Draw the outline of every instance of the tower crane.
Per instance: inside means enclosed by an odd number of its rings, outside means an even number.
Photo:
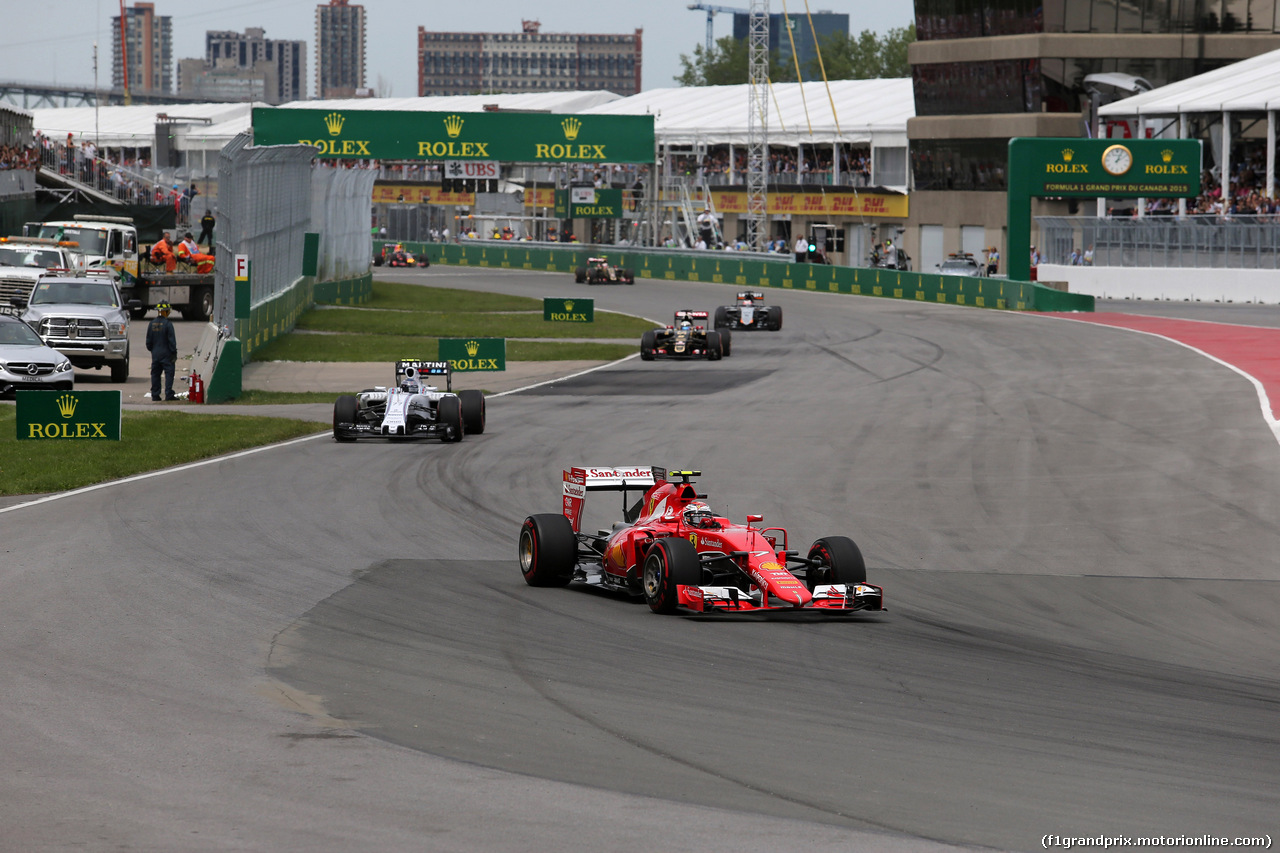
[[[714,44],[713,33],[713,26],[714,16],[718,13],[738,13],[748,15],[752,13],[750,9],[698,3],[692,3],[687,6],[688,10],[706,11],[706,50],[709,57]]]

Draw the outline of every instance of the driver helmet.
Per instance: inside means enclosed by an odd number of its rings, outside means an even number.
[[[694,528],[709,528],[715,524],[714,516],[708,505],[700,501],[694,501],[687,505],[683,512],[684,522],[686,526]]]
[[[421,384],[417,368],[409,367],[405,372],[400,385],[400,390],[409,393],[420,393]]]
[[[685,330],[693,328],[693,324],[691,320],[687,318],[682,318],[680,322],[679,329]]]

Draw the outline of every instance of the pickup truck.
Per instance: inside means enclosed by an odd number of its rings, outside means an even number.
[[[91,274],[97,271],[109,274],[118,286],[123,297],[136,306],[129,309],[133,319],[141,319],[149,309],[162,302],[169,302],[188,319],[207,319],[212,315],[214,304],[214,276],[212,272],[196,273],[194,265],[180,261],[176,270],[168,273],[163,266],[151,263],[145,252],[140,252],[136,228],[131,217],[77,215],[71,220],[28,223],[26,230],[41,237],[77,243],[76,251],[85,257],[84,269]]]
[[[125,382],[129,373],[129,310],[138,306],[125,303],[115,282],[103,274],[81,277],[49,275],[37,280],[21,319],[34,329],[46,345],[62,353],[75,367],[97,369],[109,367],[112,382]]]

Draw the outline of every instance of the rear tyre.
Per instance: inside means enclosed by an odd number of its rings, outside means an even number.
[[[728,328],[716,330],[721,339],[722,353],[724,357],[729,357],[731,354],[731,332]]]
[[[649,550],[643,563],[642,580],[645,598],[651,609],[656,613],[667,614],[674,612],[678,605],[678,585],[698,585],[701,574],[700,560],[693,544],[682,538],[671,537],[658,540]]]
[[[775,331],[782,329],[783,317],[783,312],[781,306],[773,306],[770,316],[770,329]]]
[[[819,584],[849,584],[864,583],[866,579],[865,561],[858,547],[850,538],[842,536],[832,536],[818,539],[812,545],[808,555],[810,561],[817,563],[808,569],[806,583],[811,591]]]
[[[706,334],[707,358],[713,361],[720,360],[723,356],[721,333],[716,331],[711,331]]]
[[[484,394],[478,390],[462,390],[458,394],[460,400],[462,417],[466,433],[476,435],[483,434],[485,427],[486,412]]]
[[[634,284],[634,273],[630,268],[620,270],[620,278],[623,283],[630,284]]]
[[[356,422],[358,404],[355,395],[342,395],[335,401],[333,417],[333,432],[335,440],[341,442],[350,442],[355,440],[354,436],[349,434],[338,425],[343,424],[352,424]]]
[[[587,272],[585,268],[575,268],[575,283],[585,283],[587,280]]]
[[[563,586],[569,583],[576,565],[577,547],[576,538],[569,520],[564,515],[548,514],[537,514],[526,518],[521,528],[518,544],[518,555],[521,571],[526,583],[532,586]]]
[[[727,309],[722,306],[717,308],[714,315],[714,329],[719,330],[730,326]]]
[[[207,320],[212,317],[214,309],[214,291],[212,287],[200,287],[193,293],[191,306],[193,310],[192,319]]]
[[[446,442],[460,442],[464,434],[464,425],[460,400],[455,396],[441,398],[438,405],[438,412],[439,422],[449,428],[441,438]]]
[[[640,358],[645,361],[650,361],[654,360],[654,351],[656,347],[656,333],[653,329],[643,333],[640,348]]]
[[[129,373],[129,347],[126,343],[126,349],[122,360],[110,363],[110,369],[111,381],[115,383],[121,383],[127,380]]]

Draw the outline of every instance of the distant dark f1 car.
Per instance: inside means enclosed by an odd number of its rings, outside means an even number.
[[[562,586],[574,581],[644,597],[652,610],[661,614],[683,610],[732,614],[766,611],[842,613],[883,610],[883,588],[867,583],[864,559],[855,542],[844,536],[828,536],[815,540],[804,557],[788,547],[788,532],[782,527],[756,527],[762,515],[748,515],[745,526],[713,514],[691,484],[698,471],[674,471],[648,466],[625,468],[576,468],[563,472],[562,512],[527,516],[518,535],[518,556],[522,575],[530,586]],[[588,493],[599,490],[620,491],[623,497],[623,521],[594,534],[582,532],[582,514]],[[629,494],[642,494],[635,506],[628,508]]]
[[[593,284],[634,284],[634,275],[632,270],[625,268],[620,268],[608,263],[604,256],[598,257],[589,257],[587,266],[575,269],[575,282]]]
[[[736,305],[717,307],[713,324],[717,330],[725,329],[758,330],[779,330],[782,326],[782,307],[763,305],[764,294],[759,292],[739,292],[736,296]]]
[[[485,400],[482,392],[477,390],[451,391],[451,373],[449,363],[444,361],[401,360],[396,363],[396,386],[389,388],[377,387],[352,395],[339,396],[334,405],[333,432],[336,441],[348,442],[363,438],[438,438],[446,442],[460,441],[465,434],[482,434],[485,428]],[[441,392],[435,385],[426,385],[424,377],[444,376],[447,391]]]
[[[641,360],[649,361],[657,359],[697,359],[718,360],[731,354],[731,337],[729,331],[710,331],[706,328],[707,312],[703,311],[679,310],[675,312],[673,325],[660,329],[649,330],[643,334],[640,347]]]

